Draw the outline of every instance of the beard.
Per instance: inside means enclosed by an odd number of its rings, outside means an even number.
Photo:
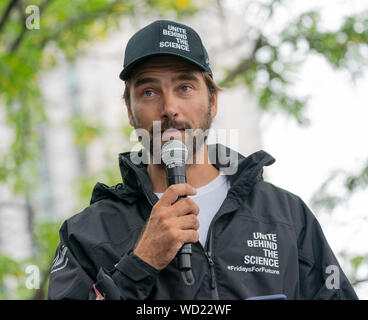
[[[149,145],[142,140],[141,142],[146,152],[149,150],[149,157],[153,159],[153,163],[162,164],[161,157],[161,146],[162,134],[165,130],[173,128],[176,129],[185,129],[185,139],[183,143],[185,144],[188,150],[188,165],[194,163],[194,159],[199,160],[195,158],[199,149],[200,151],[208,137],[210,127],[212,123],[211,106],[209,102],[207,109],[207,111],[204,115],[198,127],[194,129],[191,127],[189,123],[166,118],[163,122],[156,121],[160,126],[158,130],[159,134],[157,134],[157,130],[155,124],[154,124],[149,132]],[[132,113],[132,117],[135,129],[141,129],[140,123]],[[156,134],[154,137],[154,130]]]

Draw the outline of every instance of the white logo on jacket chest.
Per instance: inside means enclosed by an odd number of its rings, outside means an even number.
[[[252,254],[245,254],[243,260],[244,266],[227,266],[228,270],[232,271],[253,272],[263,272],[273,274],[279,274],[279,255],[278,250],[277,235],[274,233],[269,233],[265,234],[260,232],[252,232],[252,238],[246,240],[246,244],[248,248],[252,248]]]

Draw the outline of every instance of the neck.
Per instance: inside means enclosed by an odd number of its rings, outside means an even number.
[[[210,163],[208,155],[207,145],[208,144],[204,143],[201,149],[197,151],[193,158],[193,164],[186,164],[186,171],[187,183],[197,189],[207,184],[217,177],[219,173],[218,169],[217,169]],[[165,165],[161,164],[153,164],[151,161],[147,168],[148,174],[152,183],[153,187],[153,192],[158,193],[163,193],[167,188]]]

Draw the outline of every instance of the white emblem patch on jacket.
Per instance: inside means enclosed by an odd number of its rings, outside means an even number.
[[[51,268],[51,272],[49,273],[53,273],[57,271],[61,270],[66,267],[66,266],[68,262],[68,257],[66,257],[66,255],[68,248],[65,246],[63,245],[58,248],[58,249]]]

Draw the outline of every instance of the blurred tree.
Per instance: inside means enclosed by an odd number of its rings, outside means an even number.
[[[319,11],[314,10],[305,12],[285,23],[281,30],[273,29],[278,9],[287,8],[288,0],[276,0],[254,1],[244,1],[245,12],[251,8],[255,15],[245,21],[244,26],[245,34],[239,39],[228,45],[228,50],[247,40],[251,44],[251,49],[248,54],[235,63],[233,67],[227,69],[224,77],[220,82],[221,87],[231,87],[239,84],[244,85],[258,100],[258,106],[263,110],[275,113],[282,113],[295,119],[299,125],[306,126],[310,122],[304,113],[309,98],[293,95],[292,85],[296,82],[299,68],[309,55],[320,55],[334,70],[344,70],[350,74],[353,81],[362,75],[368,65],[368,7],[355,15],[345,16],[339,27],[333,30],[328,30],[323,25],[323,20]],[[368,160],[357,173],[349,173],[344,170],[336,168],[331,175],[316,192],[312,200],[314,207],[323,207],[332,211],[336,206],[346,202],[356,191],[368,186]],[[351,279],[354,284],[368,281],[368,276],[363,278],[357,278],[358,270],[368,266],[368,259],[366,255],[356,257],[341,253],[350,263],[352,267]],[[346,191],[344,195],[338,196],[327,189],[339,177],[343,177],[342,183]],[[217,0],[218,7],[222,10],[224,1]]]
[[[59,222],[45,221],[38,221],[35,227],[35,234],[37,245],[37,250],[32,257],[19,261],[12,259],[5,255],[0,253],[0,300],[11,299],[35,299],[37,300],[46,298],[48,284],[49,272],[51,260],[55,253],[56,248],[59,242],[58,230],[60,229],[61,223]],[[28,266],[34,266],[38,268],[40,272],[40,278],[39,289],[30,290],[25,286],[26,280],[29,276],[26,272]],[[11,285],[7,285],[10,281]]]
[[[54,0],[9,0],[0,2],[0,121],[5,123],[4,131],[8,132],[12,138],[7,152],[3,152],[0,157],[0,183],[6,182],[16,195],[23,197],[24,201],[23,208],[27,213],[28,227],[33,244],[34,257],[30,260],[18,262],[4,255],[0,256],[0,298],[6,298],[6,279],[17,279],[19,289],[17,298],[30,298],[30,291],[24,288],[24,263],[34,263],[40,267],[43,281],[34,298],[44,298],[46,293],[48,269],[57,245],[54,236],[58,237],[57,228],[53,228],[58,222],[41,222],[35,221],[31,194],[36,188],[39,181],[40,170],[39,166],[44,140],[44,126],[47,122],[46,104],[43,99],[40,84],[41,77],[57,65],[57,55],[63,54],[70,63],[83,54],[87,44],[106,37],[109,31],[119,28],[119,23],[123,17],[129,17],[155,15],[162,16],[169,14],[178,18],[195,13],[199,9],[189,0],[144,0],[139,2],[132,0],[80,0],[76,1]],[[103,128],[101,123],[92,123],[78,114],[74,114],[69,124],[74,136],[75,144],[82,158],[86,148],[92,141],[100,136]],[[79,181],[80,194],[84,201],[90,196],[93,185],[96,181],[96,175],[85,176],[82,171]],[[116,168],[107,168],[97,175],[107,178],[106,183],[112,183],[116,172]],[[50,232],[46,232],[46,228],[50,228]]]
[[[219,84],[224,87],[228,87],[243,83],[258,99],[258,105],[264,110],[273,110],[277,112],[282,112],[293,117],[301,125],[308,125],[308,120],[303,113],[307,103],[307,97],[301,98],[291,94],[290,85],[297,81],[296,76],[302,63],[312,54],[317,54],[325,58],[328,63],[335,69],[343,69],[348,71],[354,79],[364,72],[363,66],[368,66],[368,55],[367,51],[368,37],[368,9],[356,15],[346,17],[339,28],[333,31],[324,30],[319,12],[313,11],[303,13],[292,21],[287,22],[282,29],[271,32],[269,26],[275,24],[274,15],[278,8],[288,1],[276,0],[268,1],[245,1],[246,6],[257,7],[256,15],[247,21],[244,26],[246,34],[234,42],[234,46],[242,42],[246,41],[252,44],[252,48],[248,54],[226,71],[226,75]]]

